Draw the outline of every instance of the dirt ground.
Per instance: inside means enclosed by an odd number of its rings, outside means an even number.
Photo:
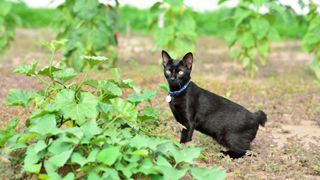
[[[256,138],[252,144],[251,154],[241,159],[233,160],[227,157],[221,158],[219,152],[222,148],[210,138],[199,133],[195,134],[192,142],[187,145],[204,147],[204,155],[199,161],[203,167],[220,166],[228,172],[228,179],[320,179],[320,84],[315,78],[308,66],[312,55],[305,53],[301,48],[301,42],[293,40],[273,43],[267,65],[261,67],[255,78],[247,78],[240,62],[236,62],[230,59],[228,55],[229,50],[222,39],[210,37],[200,37],[197,44],[197,49],[194,53],[195,57],[192,77],[193,81],[202,87],[237,102],[253,111],[260,109],[265,111],[269,117],[265,127],[260,128]],[[41,85],[34,79],[12,73],[12,69],[19,64],[30,62],[34,59],[38,59],[41,63],[45,63],[49,53],[41,45],[41,39],[49,40],[54,38],[54,34],[46,29],[34,30],[18,29],[16,39],[11,47],[4,55],[0,56],[0,101],[2,101],[11,88],[22,88],[30,90],[40,89]],[[159,89],[158,83],[165,82],[161,69],[159,51],[153,51],[154,45],[151,37],[139,35],[123,35],[120,40],[120,69],[123,77],[133,79],[143,88],[150,88]],[[154,101],[155,106],[161,109],[160,126],[154,131],[178,139],[181,127],[174,119],[165,100],[166,93],[161,91]],[[8,107],[0,102],[0,127],[3,127],[12,116],[18,116],[24,118],[24,110],[17,108]],[[96,76],[103,77],[105,72],[99,72]]]

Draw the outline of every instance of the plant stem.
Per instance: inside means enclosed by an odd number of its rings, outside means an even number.
[[[49,83],[42,78],[38,75],[35,76],[43,83],[49,86],[50,86],[50,83]]]
[[[53,81],[61,85],[65,88],[67,88],[67,86],[61,82],[57,80],[55,80]]]
[[[119,116],[116,117],[105,126],[104,128],[106,128],[110,125],[119,118],[117,117]]]
[[[52,74],[52,70],[53,60],[55,55],[55,51],[53,51],[51,55],[50,62],[50,66],[49,70],[50,76]]]
[[[87,79],[88,73],[88,71],[86,71],[83,78],[78,87],[76,91],[76,92],[80,90],[84,83]]]

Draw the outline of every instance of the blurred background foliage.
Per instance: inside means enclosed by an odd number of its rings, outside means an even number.
[[[8,12],[16,17],[12,21],[12,17],[4,21],[14,25],[4,27],[2,19],[2,28],[7,27],[12,30],[5,32],[6,42],[14,37],[14,27],[38,28],[53,27],[58,33],[57,39],[68,39],[69,41],[64,51],[64,55],[70,65],[75,66],[77,70],[81,70],[81,60],[73,58],[79,55],[106,55],[113,58],[112,65],[116,65],[117,60],[116,37],[117,31],[124,34],[133,33],[152,34],[156,42],[156,49],[167,49],[179,56],[188,51],[196,51],[195,44],[197,37],[205,35],[223,37],[230,48],[230,54],[233,59],[239,60],[247,71],[247,74],[252,76],[258,71],[258,67],[267,63],[270,42],[286,39],[301,39],[305,50],[316,55],[311,64],[311,68],[320,80],[319,52],[320,36],[317,32],[319,28],[319,5],[312,1],[299,1],[301,8],[309,7],[309,14],[298,14],[290,7],[273,0],[241,0],[238,6],[232,7],[222,6],[227,0],[220,0],[221,7],[213,11],[197,12],[185,6],[183,0],[165,0],[157,2],[150,9],[140,9],[126,5],[121,7],[117,0],[114,6],[101,4],[96,0],[90,1],[82,0],[78,1],[68,0],[57,9],[41,8],[31,8],[21,3],[15,3]],[[15,23],[16,19],[20,19],[22,23]],[[159,27],[159,16],[162,22]],[[87,10],[78,10],[83,8]]]
[[[109,5],[105,5],[96,0],[68,0],[58,7],[58,19],[54,23],[55,27],[58,32],[57,39],[67,39],[68,41],[64,50],[64,56],[66,59],[67,64],[73,66],[76,70],[81,71],[84,66],[84,60],[79,57],[83,55],[90,56],[94,56],[107,55],[112,54],[114,58],[114,48],[111,47],[117,45],[116,34],[118,18],[118,14],[116,9],[118,5],[117,2],[115,7]],[[111,64],[115,66],[117,59],[112,58]]]
[[[15,36],[15,29],[20,23],[20,18],[12,11],[13,7],[14,7],[12,3],[5,1],[0,1],[0,53],[2,52],[10,46],[11,41],[13,41]]]

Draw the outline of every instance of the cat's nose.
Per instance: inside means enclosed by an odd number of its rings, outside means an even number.
[[[173,81],[176,79],[174,77],[170,77],[170,80]]]

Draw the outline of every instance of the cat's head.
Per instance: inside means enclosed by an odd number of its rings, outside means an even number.
[[[175,60],[171,58],[169,54],[165,51],[163,49],[162,53],[163,65],[164,69],[163,70],[165,76],[167,80],[171,91],[176,91],[180,89],[186,83],[191,79],[190,74],[191,74],[193,59],[193,54],[190,52],[184,55],[184,57],[180,60]]]

